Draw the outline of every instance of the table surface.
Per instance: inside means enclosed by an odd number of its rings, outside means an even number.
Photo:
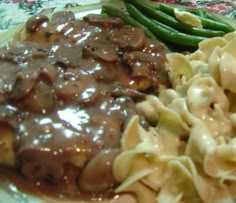
[[[87,4],[91,4],[98,3],[106,0],[0,0],[0,33],[23,22],[31,16],[37,14],[43,10],[48,9],[62,8],[70,6],[78,6]],[[186,5],[188,6],[205,8],[210,11],[224,15],[236,19],[236,0],[154,0],[152,1],[171,3]]]

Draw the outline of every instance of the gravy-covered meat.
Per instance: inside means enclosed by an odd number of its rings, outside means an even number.
[[[14,153],[10,155],[14,161],[6,161],[0,157],[0,164],[11,166],[29,181],[36,182],[39,187],[45,184],[57,190],[57,194],[83,199],[87,199],[112,192],[112,188],[117,184],[112,175],[112,163],[120,151],[120,141],[126,124],[133,115],[138,114],[135,103],[145,98],[145,93],[155,93],[159,91],[160,86],[169,86],[168,73],[165,67],[165,49],[162,45],[147,38],[142,29],[126,25],[120,19],[97,15],[89,15],[80,20],[76,20],[72,12],[64,12],[54,14],[51,21],[45,16],[35,16],[29,19],[16,41],[8,47],[2,48],[0,52],[0,121],[2,125],[8,126],[14,134],[6,142],[3,136],[0,140],[12,146]],[[143,126],[147,126],[145,120],[141,118],[140,122]]]

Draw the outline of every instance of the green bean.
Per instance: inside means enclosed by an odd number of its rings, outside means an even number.
[[[211,37],[222,36],[226,33],[223,31],[217,30],[205,29],[194,27],[186,25],[185,26],[181,26],[180,30],[190,34],[201,36],[207,37]]]
[[[130,15],[138,21],[143,24],[156,35],[164,40],[171,42],[176,44],[189,46],[192,47],[197,47],[199,42],[207,38],[203,37],[190,35],[178,32],[179,31],[174,31],[174,29],[173,28],[167,29],[167,26],[159,22],[156,22],[142,14],[142,12],[138,10],[135,6],[129,3],[125,3],[127,11],[128,11]]]
[[[201,17],[205,17],[206,10],[203,10],[203,9],[192,9],[192,12],[189,10],[189,12],[190,12]],[[188,11],[188,10],[187,11]]]
[[[217,22],[223,23],[230,27],[232,32],[233,31],[236,29],[234,28],[228,23],[219,17],[215,14],[210,12],[206,12],[204,13],[206,18],[208,18]]]
[[[177,20],[171,16],[159,10],[154,9],[146,3],[143,2],[139,0],[129,0],[125,2],[127,2],[133,5],[142,12],[149,16],[150,17],[154,19],[172,27],[175,28],[179,27],[179,24]]]
[[[182,32],[184,32],[190,34],[199,36],[210,37],[222,36],[226,33],[225,32],[216,30],[204,29],[196,27],[190,26],[191,25],[186,25],[180,22],[173,17],[163,12],[152,8],[152,7],[145,3],[139,0],[133,0],[129,2],[132,4],[141,11],[152,18],[162,23],[172,27]]]
[[[202,12],[196,12],[194,13],[199,13],[199,15],[198,17],[201,21],[204,28],[207,28],[213,30],[221,30],[225,32],[229,32],[234,31],[234,28],[228,24],[224,23],[223,23],[219,21],[212,20],[205,17],[202,17]],[[161,3],[159,6],[159,9],[167,14],[172,15],[170,16],[175,16],[174,11],[175,7],[174,7],[170,5]]]
[[[103,12],[110,16],[117,17],[121,18],[124,22],[130,25],[137,27],[142,28],[147,36],[152,39],[158,40],[158,38],[146,27],[142,24],[140,23],[130,16],[125,14],[125,13],[118,9],[112,6],[107,5],[103,5],[102,8],[102,12]]]
[[[204,28],[206,28],[214,30],[221,30],[225,32],[230,32],[234,31],[234,28],[224,23],[224,24],[210,19],[204,18],[200,16],[199,17],[200,19]]]
[[[162,11],[171,16],[175,17],[175,14],[174,9],[177,9],[183,11],[189,12],[198,16],[205,17],[205,12],[207,11],[201,8],[197,8],[199,9],[189,7],[174,5],[165,3],[161,3],[157,6],[159,7],[153,7],[155,8]]]
[[[234,31],[235,29],[235,28],[223,19],[220,16],[220,15],[210,12],[206,11],[208,10],[203,9],[199,8],[201,9],[191,8],[185,8],[185,10],[194,14],[200,17],[212,20],[216,22],[224,24],[229,27],[229,30]]]

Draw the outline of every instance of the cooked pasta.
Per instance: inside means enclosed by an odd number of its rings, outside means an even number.
[[[147,130],[143,129],[139,123],[139,116],[134,116],[125,130],[122,142],[122,152],[115,160],[113,169],[116,179],[121,183],[116,192],[131,192],[136,196],[140,203],[222,203],[232,203],[236,201],[236,111],[236,32],[225,35],[222,39],[218,37],[206,40],[199,44],[199,49],[193,53],[186,55],[175,53],[171,53],[167,55],[170,71],[170,76],[173,88],[162,90],[159,96],[147,95],[146,100],[136,104],[139,110],[153,126]]]

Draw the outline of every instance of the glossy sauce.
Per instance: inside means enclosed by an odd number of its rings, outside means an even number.
[[[145,93],[157,93],[160,88],[169,86],[168,74],[165,68],[165,55],[166,51],[162,45],[147,38],[144,34],[143,30],[126,25],[119,19],[94,15],[88,15],[82,20],[76,20],[72,12],[55,13],[50,22],[46,16],[36,16],[29,19],[26,24],[25,32],[22,38],[7,48],[2,48],[0,52],[0,119],[1,123],[10,125],[14,132],[14,150],[16,161],[11,167],[25,177],[42,191],[48,190],[57,195],[88,200],[96,197],[112,195],[112,190],[117,184],[112,175],[112,163],[120,151],[120,140],[126,124],[133,115],[138,114],[134,103],[145,98]],[[142,125],[147,126],[146,121],[141,120]]]

